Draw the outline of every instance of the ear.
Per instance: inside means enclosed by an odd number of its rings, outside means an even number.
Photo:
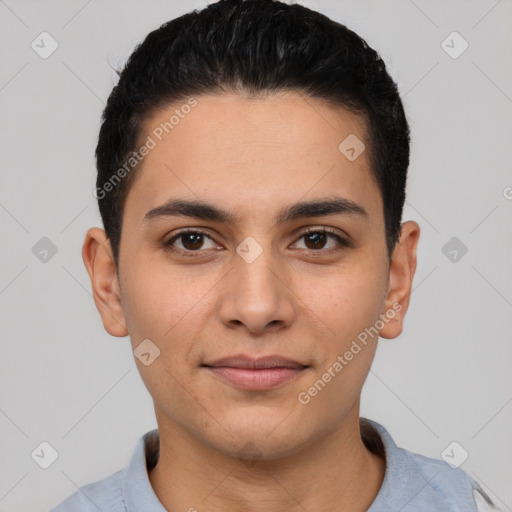
[[[385,303],[385,310],[384,314],[390,319],[380,331],[380,336],[384,338],[391,339],[395,338],[401,334],[403,321],[409,305],[409,301],[412,288],[412,282],[416,270],[417,260],[416,253],[420,232],[420,227],[415,221],[408,221],[402,224],[400,238],[393,252],[390,264],[389,272],[388,291]]]
[[[82,250],[82,257],[91,281],[94,301],[102,319],[105,330],[113,336],[120,337],[127,336],[128,332],[120,298],[120,288],[110,243],[104,230],[99,228],[92,228],[87,231]]]

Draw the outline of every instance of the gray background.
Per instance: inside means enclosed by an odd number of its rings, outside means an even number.
[[[0,511],[45,511],[81,486],[124,468],[140,435],[156,426],[152,403],[136,369],[128,338],[113,338],[104,331],[90,292],[90,283],[81,258],[81,248],[86,229],[101,223],[93,191],[95,180],[94,152],[101,112],[117,76],[112,68],[122,65],[136,45],[151,30],[175,16],[204,5],[204,1],[32,1],[0,0],[0,54],[1,161],[0,215],[2,234],[0,297],[2,348],[0,362]],[[412,155],[404,220],[414,219],[422,226],[417,274],[404,333],[396,340],[381,340],[374,365],[363,392],[362,415],[379,421],[390,431],[398,445],[437,459],[453,440],[470,454],[461,467],[478,481],[503,510],[512,510],[512,377],[511,366],[512,250],[511,209],[512,78],[511,41],[512,2],[508,0],[449,1],[403,0],[370,1],[306,0],[300,3],[318,10],[358,32],[382,55],[402,94],[412,129]],[[45,440],[58,452],[58,459],[47,469],[40,468],[30,455]],[[50,57],[43,59],[30,46],[46,30],[60,45]],[[456,30],[470,46],[456,59],[447,53],[441,43]],[[43,263],[32,251],[43,236],[51,240],[58,252]],[[466,255],[450,253],[452,236],[467,248]],[[461,50],[462,40],[448,39],[452,54]]]

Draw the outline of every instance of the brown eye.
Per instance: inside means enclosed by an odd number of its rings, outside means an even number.
[[[327,240],[327,236],[323,233],[315,232],[317,233],[309,233],[303,236],[305,240],[306,246],[310,249],[314,249],[323,248]]]
[[[298,247],[319,252],[324,248],[326,253],[330,249],[342,248],[350,246],[349,242],[337,234],[324,228],[311,229],[301,235],[299,240],[304,239],[304,247]]]
[[[207,233],[197,230],[185,230],[187,231],[182,231],[170,238],[164,245],[166,249],[184,252],[198,252],[201,250],[215,248],[216,246],[213,240]]]
[[[191,250],[200,249],[204,242],[202,234],[190,233],[180,235],[180,237],[182,244],[186,249]]]

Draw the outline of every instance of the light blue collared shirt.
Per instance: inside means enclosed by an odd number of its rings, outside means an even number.
[[[413,453],[396,445],[387,430],[381,424],[361,417],[361,423],[373,428],[373,433],[364,442],[372,443],[371,438],[380,439],[386,458],[386,469],[384,479],[377,496],[367,512],[476,512],[499,511],[479,485],[460,468],[454,468],[444,461]],[[167,512],[154,492],[148,477],[147,461],[155,459],[158,442],[158,429],[145,433],[138,441],[129,463],[124,469],[102,480],[84,486],[49,512]]]

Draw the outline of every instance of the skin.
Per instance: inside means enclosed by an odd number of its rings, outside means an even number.
[[[115,269],[110,243],[100,227],[88,230],[82,252],[104,328],[113,336],[130,336],[133,350],[148,337],[161,351],[149,367],[134,359],[153,400],[160,436],[160,460],[148,476],[157,496],[167,510],[250,511],[314,510],[364,512],[374,500],[384,479],[385,461],[368,451],[362,441],[359,428],[360,393],[375,354],[378,337],[369,338],[367,345],[305,406],[298,401],[298,394],[309,389],[362,332],[399,303],[402,309],[380,329],[380,337],[392,339],[401,333],[415,271],[419,225],[411,220],[402,224],[401,238],[389,260],[387,254],[381,193],[369,169],[368,149],[351,162],[337,148],[349,134],[354,134],[369,147],[362,118],[292,91],[250,100],[234,93],[197,97],[198,104],[145,158],[125,202],[118,274]],[[292,380],[267,391],[245,391],[225,382],[200,365],[216,359],[240,354],[253,356],[280,355],[310,366]],[[199,200],[233,211],[237,222],[227,223],[179,216],[142,221],[146,212],[172,198]],[[345,197],[364,207],[368,215],[340,214],[301,218],[281,224],[275,223],[278,210],[299,201]],[[175,252],[164,249],[164,244],[182,228],[199,228],[208,233],[199,249],[182,238],[174,241]],[[317,249],[304,234],[305,229],[325,227],[352,242],[347,248],[328,235]],[[263,252],[250,264],[235,251],[245,237],[254,237]],[[140,135],[143,140],[180,105],[171,105],[148,118]]]

